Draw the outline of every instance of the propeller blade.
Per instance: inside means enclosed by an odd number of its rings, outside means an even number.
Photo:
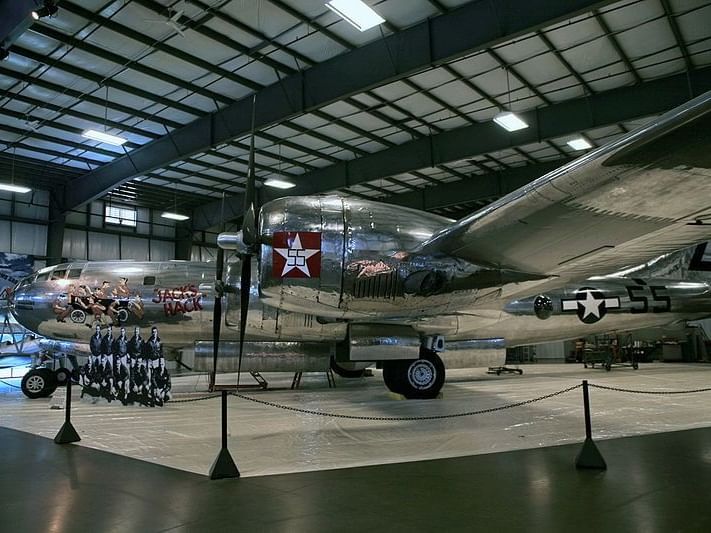
[[[244,345],[245,334],[249,307],[250,290],[251,282],[251,256],[246,254],[241,257],[242,263],[240,285],[240,326],[239,349],[238,368],[237,387],[239,388]]]
[[[216,370],[221,328],[221,321],[222,313],[221,304],[222,302],[220,285],[222,281],[224,266],[224,249],[218,248],[216,263],[216,268],[215,283],[214,287],[215,297],[213,313],[213,386],[213,390],[216,383]]]
[[[256,181],[254,166],[255,162],[254,157],[255,128],[256,106],[256,92],[253,96],[253,102],[251,122],[251,128],[252,132],[250,144],[249,162],[245,194],[243,224],[242,229],[243,241],[249,248],[253,247],[257,244],[256,209],[256,192],[255,179]]]

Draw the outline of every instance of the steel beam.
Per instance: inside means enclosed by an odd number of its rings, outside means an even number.
[[[451,130],[429,137],[418,139],[350,161],[346,161],[302,175],[296,188],[276,193],[262,189],[265,200],[281,196],[323,193],[394,175],[541,141],[664,112],[706,91],[711,90],[711,67],[590,95],[520,114],[531,127],[511,134],[491,122],[480,123]],[[194,227],[199,230],[220,224],[218,202],[213,202],[193,210]],[[241,195],[225,200],[225,220],[241,216],[243,201]]]
[[[378,86],[400,79],[443,62],[452,60],[581,13],[609,4],[610,0],[501,0],[497,2],[473,2],[351,51],[284,78],[280,82],[257,91],[256,127],[260,129]],[[62,205],[65,210],[75,208],[101,196],[123,182],[249,133],[252,99],[250,95],[209,115],[203,116],[173,132],[170,138],[164,136],[131,152],[131,157],[121,157],[75,180],[65,188]]]
[[[0,47],[7,50],[14,41],[25,31],[31,26],[34,21],[31,16],[31,11],[37,7],[37,3],[33,0],[0,0],[0,12],[2,15],[0,18]]]

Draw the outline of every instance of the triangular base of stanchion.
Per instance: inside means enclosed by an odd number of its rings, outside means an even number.
[[[65,444],[77,442],[81,440],[81,439],[75,429],[71,423],[67,421],[63,425],[55,437],[54,442],[58,444]]]
[[[210,470],[209,476],[211,480],[230,478],[240,478],[240,473],[227,448],[221,448],[221,449]]]
[[[606,470],[607,466],[605,461],[593,440],[587,437],[576,459],[575,466],[579,469],[591,469]]]

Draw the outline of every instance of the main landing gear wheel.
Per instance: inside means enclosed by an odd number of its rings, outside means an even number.
[[[51,370],[44,368],[37,368],[31,370],[24,375],[21,382],[21,391],[29,398],[33,399],[50,396],[57,388],[56,376]]]
[[[336,362],[334,357],[331,357],[330,362],[330,367],[332,371],[341,377],[346,378],[360,378],[364,376],[365,372],[365,368],[359,368],[360,363],[345,362],[341,363]]]
[[[429,399],[436,398],[444,384],[445,370],[442,360],[434,351],[423,350],[419,359],[409,360],[385,361],[383,368],[383,377],[386,384],[391,391],[401,394],[409,399]]]

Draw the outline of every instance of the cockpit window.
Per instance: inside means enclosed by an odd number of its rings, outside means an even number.
[[[68,273],[67,279],[78,279],[82,276],[81,275],[83,269],[81,268],[71,268]]]
[[[51,280],[62,280],[65,278],[67,270],[63,269],[58,269],[53,272],[51,276]]]
[[[42,273],[38,274],[35,280],[37,282],[46,281],[50,278],[49,277],[50,272],[44,272],[46,273]]]

